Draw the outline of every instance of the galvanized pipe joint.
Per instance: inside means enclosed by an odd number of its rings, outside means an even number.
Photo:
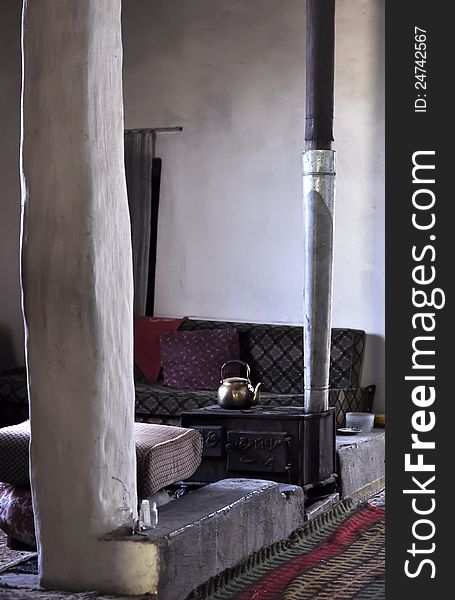
[[[304,230],[304,355],[304,411],[309,414],[329,410],[329,373],[330,365],[331,331],[332,281],[335,181],[335,150],[312,149],[303,153]]]

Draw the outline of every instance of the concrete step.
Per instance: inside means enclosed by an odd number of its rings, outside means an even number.
[[[364,500],[384,487],[385,483],[385,429],[374,429],[370,432],[346,436],[337,436],[336,440],[337,456],[337,470],[339,475],[338,486],[342,498],[350,497],[356,500]]]
[[[279,484],[269,481],[249,479],[226,479],[201,488],[160,508],[158,526],[144,535],[128,536],[125,541],[149,544],[153,584],[154,588],[147,591],[156,593],[159,600],[182,600],[195,588],[223,570],[236,565],[253,552],[280,539],[288,537],[291,532],[303,524],[304,506],[303,490],[297,486],[287,486],[285,494],[280,491]],[[114,536],[107,536],[106,541],[120,541]]]

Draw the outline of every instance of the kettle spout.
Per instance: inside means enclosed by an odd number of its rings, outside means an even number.
[[[261,385],[261,383],[258,383],[255,388],[254,390],[253,399],[253,403],[256,404],[258,403],[259,399],[259,389]]]

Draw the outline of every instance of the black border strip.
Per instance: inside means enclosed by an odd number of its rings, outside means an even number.
[[[451,139],[453,134],[454,102],[451,96],[453,24],[448,12],[450,5],[440,2],[424,2],[420,0],[389,0],[386,4],[386,408],[387,415],[386,454],[387,505],[386,589],[388,599],[410,598],[414,600],[451,597],[452,552],[450,548],[453,525],[454,503],[452,499],[454,418],[450,373],[455,372],[451,344],[455,330],[451,314],[454,262],[452,213],[453,195],[452,174],[455,170]],[[435,471],[405,471],[405,454],[410,454],[410,463],[417,464],[421,453],[421,463],[434,467]],[[424,302],[423,294],[412,296],[412,288],[426,292],[430,305],[432,292],[438,288],[433,297],[435,305],[445,303],[445,307],[415,306]],[[412,449],[412,433],[419,435],[419,440],[435,443],[435,449]],[[418,224],[427,225],[434,213],[435,223],[431,229],[419,229],[411,223],[413,213]],[[434,170],[418,169],[413,180],[413,156],[416,163],[434,166]],[[414,203],[430,203],[434,193],[435,205],[425,210],[412,206],[414,196]],[[433,376],[435,380],[405,380],[406,376]],[[432,273],[436,276],[432,283],[416,284],[416,278],[431,279]],[[412,359],[415,348],[430,351],[435,354],[418,354]],[[419,43],[425,43],[425,60],[415,54],[424,48]],[[418,313],[432,313],[433,317],[414,317]],[[435,392],[434,402],[425,399],[431,397],[431,386]],[[434,331],[423,331],[424,321],[429,330],[434,324]],[[426,516],[415,511],[429,511],[434,507]],[[429,428],[425,433],[415,429]],[[402,493],[407,488],[415,493]],[[436,425],[430,427],[434,416]]]

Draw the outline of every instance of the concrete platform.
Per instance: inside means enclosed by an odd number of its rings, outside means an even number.
[[[143,589],[138,592],[159,600],[182,600],[195,588],[223,570],[236,565],[253,552],[280,539],[286,538],[294,530],[304,524],[304,491],[298,486],[286,485],[282,492],[278,483],[262,480],[240,479],[227,479],[206,486],[159,508],[159,525],[142,535],[122,536],[114,533],[103,538],[103,543],[126,547],[137,546],[133,551],[134,555],[140,554],[143,560],[138,565],[138,573],[146,567],[148,574],[148,589]],[[0,597],[22,598],[21,593],[40,598],[107,598],[111,596],[99,596],[95,593],[67,594],[60,592],[45,592],[39,588],[38,576],[6,574],[0,576]]]
[[[373,429],[370,433],[345,436],[337,436],[336,440],[337,456],[337,469],[339,477],[339,490],[342,498],[350,497],[356,500],[363,500],[382,489],[385,484],[385,429]]]
[[[288,486],[286,493],[282,493],[277,483],[263,480],[241,479],[227,479],[206,486],[162,507],[159,511],[159,526],[145,535],[137,535],[124,539],[149,544],[154,548],[150,555],[156,557],[151,567],[154,571],[153,579],[156,583],[156,588],[150,591],[156,593],[159,600],[182,600],[196,587],[227,568],[234,566],[253,552],[280,539],[288,537],[291,532],[303,524],[304,504],[303,490],[296,486]],[[117,540],[113,535],[105,538],[107,542]]]

